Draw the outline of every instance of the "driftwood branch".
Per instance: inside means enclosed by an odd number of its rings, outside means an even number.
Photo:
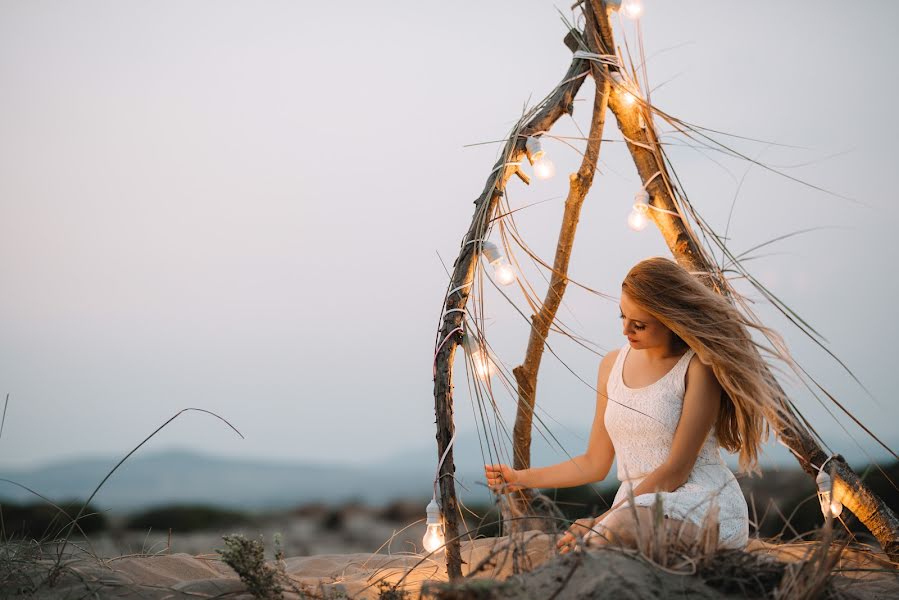
[[[580,167],[569,179],[569,191],[566,199],[561,227],[557,243],[551,277],[545,298],[538,311],[531,318],[531,330],[524,360],[513,372],[517,384],[518,402],[513,434],[513,457],[515,470],[530,468],[532,429],[538,373],[550,328],[554,321],[568,283],[567,273],[582,206],[593,182],[600,149],[610,88],[605,66],[597,62],[591,62],[590,68],[595,84],[593,110],[587,146]],[[517,518],[531,513],[531,498],[527,489],[509,495],[509,519],[504,519],[504,533],[536,527],[530,520]],[[587,21],[586,39],[591,38],[590,21]]]
[[[671,182],[647,105],[643,101],[632,107],[625,106],[618,94],[612,93],[609,99],[609,106],[626,141],[640,177],[651,197],[650,205],[675,213],[679,212]],[[893,512],[878,496],[869,490],[839,454],[827,463],[833,468],[834,492],[846,508],[853,512],[875,537],[892,560],[899,560],[899,520]],[[658,227],[676,260],[688,270],[709,275],[704,282],[724,294],[726,287],[715,274],[717,270],[684,219],[666,212],[650,209],[649,214]],[[777,434],[799,459],[800,464],[805,471],[814,477],[828,456],[798,419],[785,419],[780,423],[771,425],[779,428]],[[590,0],[597,23],[593,29],[599,37],[593,42],[609,53],[615,48],[614,39],[604,1]],[[782,406],[784,413],[790,416],[795,414],[791,406]],[[769,373],[771,381],[777,384],[773,375]]]
[[[481,247],[480,242],[487,233],[498,201],[504,192],[507,181],[517,170],[515,163],[524,158],[526,136],[549,130],[561,116],[573,113],[573,101],[590,67],[585,60],[575,58],[557,88],[535,110],[528,114],[517,124],[504,147],[501,157],[494,167],[480,196],[475,201],[475,212],[470,226],[462,241],[459,255],[455,261],[447,295],[435,353],[434,387],[438,457],[445,457],[438,474],[441,506],[445,524],[447,573],[451,581],[461,578],[461,558],[457,515],[458,507],[455,490],[453,452],[449,445],[454,435],[452,370],[455,351],[462,338],[463,313],[454,309],[464,309],[469,298]],[[579,32],[570,32],[565,43],[573,50],[577,47],[574,41],[582,36]]]

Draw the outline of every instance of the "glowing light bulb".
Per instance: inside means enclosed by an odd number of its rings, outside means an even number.
[[[494,264],[494,273],[498,282],[502,285],[509,285],[517,279],[514,271],[504,258],[498,263],[502,264]]]
[[[629,215],[627,221],[629,227],[635,231],[642,231],[648,225],[648,217],[643,213],[636,210],[632,210]]]
[[[627,17],[631,19],[639,19],[643,13],[643,8],[641,0],[622,0],[620,11]]]
[[[509,285],[515,282],[517,277],[514,271],[506,258],[501,252],[498,246],[492,242],[484,241],[482,248],[483,253],[488,263],[493,267],[495,280],[502,285]]]
[[[489,379],[492,374],[491,364],[488,356],[484,352],[477,350],[469,355],[475,370],[477,376],[483,380]]]
[[[546,158],[542,158],[542,159],[535,161],[533,166],[535,175],[540,179],[548,179],[554,176],[555,172],[555,166],[553,162]]]
[[[445,537],[443,532],[440,511],[436,499],[432,499],[426,508],[427,520],[427,529],[422,541],[423,547],[428,553],[432,553],[445,546]]]
[[[485,382],[495,374],[496,368],[495,364],[488,352],[486,346],[481,345],[475,334],[467,331],[463,337],[463,347],[474,368],[475,374],[478,378]]]
[[[627,107],[633,106],[636,103],[637,99],[633,92],[631,91],[631,87],[620,71],[611,71],[610,75],[615,84],[615,90],[622,102]]]
[[[833,485],[832,480],[829,474],[821,470],[816,478],[816,482],[818,489],[818,496],[822,511],[825,517],[829,514],[834,518],[838,517],[841,513],[843,507],[841,502],[833,495]]]
[[[537,178],[542,179],[550,179],[555,173],[555,167],[553,163],[547,156],[538,137],[527,136],[525,146],[528,158],[532,165]]]
[[[642,231],[647,225],[649,221],[647,214],[649,210],[649,194],[645,189],[641,189],[635,196],[634,204],[627,221],[630,228],[635,231]]]

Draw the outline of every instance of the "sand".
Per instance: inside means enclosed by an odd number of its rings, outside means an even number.
[[[553,536],[530,531],[518,546],[522,551],[514,554],[507,538],[488,538],[463,543],[463,573],[471,576],[467,586],[476,585],[482,598],[601,598],[654,597],[731,598],[743,595],[708,583],[702,576],[665,571],[634,555],[615,550],[595,550],[560,557],[555,551]],[[193,555],[184,553],[152,556],[138,556],[102,561],[85,558],[71,561],[54,587],[46,585],[46,573],[53,562],[45,560],[34,564],[32,573],[39,598],[61,599],[88,597],[161,599],[226,597],[231,598],[252,598],[235,572],[215,555]],[[300,598],[303,594],[315,597],[372,599],[379,597],[382,582],[409,592],[409,598],[418,598],[424,585],[425,597],[440,598],[474,597],[472,591],[441,590],[440,583],[447,581],[442,556],[428,557],[412,554],[358,554],[334,554],[286,558],[283,565],[289,581],[284,598]],[[860,598],[899,597],[899,572],[873,553],[849,551],[840,562],[834,584]],[[804,559],[808,545],[770,545],[756,541],[749,549],[789,563]],[[518,561],[526,573],[513,575],[513,561]],[[0,589],[3,596],[18,590]]]

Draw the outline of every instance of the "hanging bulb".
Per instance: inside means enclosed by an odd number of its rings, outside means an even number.
[[[517,279],[514,271],[504,257],[496,264],[494,264],[494,273],[498,282],[502,285],[508,285],[512,283]]]
[[[630,90],[630,86],[620,71],[611,71],[610,76],[617,85],[615,86],[616,92],[619,96],[623,104],[627,107],[633,106],[637,100],[635,95]]]
[[[489,354],[485,345],[480,344],[476,335],[467,330],[463,336],[463,347],[474,368],[475,374],[478,378],[485,382],[490,379],[496,370],[495,365]]]
[[[624,14],[627,18],[634,19],[639,19],[643,13],[643,8],[641,0],[622,0],[621,5],[620,12]]]
[[[497,245],[488,241],[483,242],[482,251],[489,264],[493,267],[495,280],[502,285],[509,285],[515,282],[517,277],[514,271],[506,258],[501,252]]]
[[[642,231],[647,225],[649,221],[648,213],[649,209],[649,195],[647,191],[641,188],[635,196],[634,204],[632,210],[629,215],[627,221],[630,228],[635,231]]]
[[[432,499],[426,508],[427,520],[427,529],[422,541],[424,549],[430,554],[445,546],[445,538],[442,525],[440,510],[438,505],[436,499]]]
[[[535,175],[540,179],[548,179],[554,176],[555,172],[555,166],[553,162],[547,158],[545,158],[535,161],[533,166]]]
[[[627,220],[628,226],[635,231],[642,231],[648,225],[648,218],[645,214],[634,209],[630,213]]]
[[[822,511],[825,517],[829,514],[834,518],[838,517],[841,513],[843,507],[841,502],[833,495],[833,485],[832,480],[829,474],[821,470],[816,478],[816,482],[818,489],[818,496]]]
[[[553,163],[547,156],[538,137],[527,136],[525,147],[528,158],[532,165],[537,178],[542,179],[550,179],[555,173],[555,167]]]

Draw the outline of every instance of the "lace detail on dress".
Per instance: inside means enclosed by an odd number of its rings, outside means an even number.
[[[690,348],[669,372],[653,384],[640,388],[628,388],[623,381],[622,370],[630,348],[628,343],[619,352],[609,376],[607,387],[608,398],[604,421],[616,452],[617,475],[622,484],[615,499],[615,504],[627,498],[627,489],[636,487],[644,477],[664,463],[670,452],[674,434],[681,415],[685,391],[685,376],[689,363],[695,352]],[[700,525],[714,498],[719,510],[719,538],[722,544],[741,548],[748,540],[748,511],[744,497],[733,475],[722,459],[713,428],[708,435],[687,482],[675,491],[661,493],[665,513],[672,518],[685,519]],[[645,494],[635,497],[636,506],[649,506],[654,502],[655,494]]]

